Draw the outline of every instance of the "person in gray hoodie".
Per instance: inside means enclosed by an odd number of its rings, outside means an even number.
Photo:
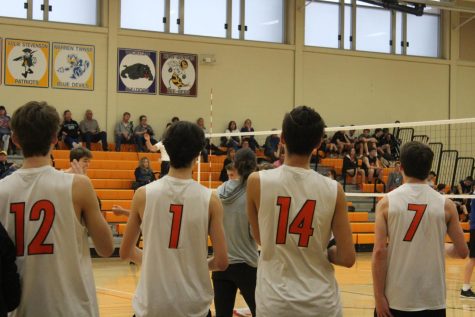
[[[236,294],[238,289],[244,298],[253,316],[255,316],[255,297],[256,277],[258,258],[258,252],[257,245],[251,234],[251,232],[246,211],[246,187],[248,176],[253,172],[257,170],[257,162],[255,153],[250,149],[242,149],[236,152],[233,163],[238,176],[236,179],[230,179],[217,188],[217,192],[224,209],[224,227],[228,249],[229,267],[224,272],[213,272],[212,276],[215,298],[216,317],[232,317]]]

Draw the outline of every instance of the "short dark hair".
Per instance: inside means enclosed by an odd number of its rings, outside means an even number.
[[[71,112],[70,110],[65,110],[63,113],[63,117],[66,113]]]
[[[407,143],[402,146],[401,151],[400,157],[401,165],[403,169],[406,176],[413,177],[420,180],[424,180],[428,177],[432,164],[434,154],[430,147],[425,144],[416,141],[412,141]]]
[[[85,157],[91,159],[92,159],[92,155],[91,151],[86,148],[80,147],[76,148],[75,148],[70,151],[70,162],[74,161],[72,160],[77,160],[78,162],[81,158]]]
[[[173,122],[181,121],[180,120],[179,118],[175,116],[176,117],[174,117],[170,120]]]
[[[141,122],[143,118],[144,118],[148,117],[145,115],[141,115],[139,118],[139,122]]]
[[[50,150],[52,144],[58,133],[60,120],[59,115],[55,108],[49,105],[45,102],[30,101],[16,110],[13,115],[11,123],[11,126],[13,133],[16,137],[23,152],[24,157],[46,156]]]
[[[282,134],[285,140],[287,150],[289,154],[304,155],[310,155],[317,145],[321,142],[324,131],[324,121],[320,115],[312,108],[305,106],[300,106],[285,115],[282,126]]]
[[[163,143],[167,152],[170,157],[170,165],[175,168],[183,168],[190,167],[194,159],[198,156],[205,146],[205,136],[203,130],[197,125],[193,123],[185,121],[179,121],[172,124],[165,132]]]
[[[436,171],[431,171],[430,170],[429,175],[431,175],[435,177],[438,175],[434,172]]]
[[[131,116],[129,115],[132,115],[128,112],[124,112],[123,115],[123,117],[127,115]]]

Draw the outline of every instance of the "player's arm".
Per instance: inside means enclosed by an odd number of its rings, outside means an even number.
[[[253,236],[255,240],[259,245],[261,244],[259,227],[258,222],[258,213],[260,201],[260,183],[259,172],[253,172],[249,177],[247,181],[247,208],[248,220],[250,224]]]
[[[352,240],[352,235],[347,212],[347,206],[345,196],[342,185],[338,184],[336,202],[334,214],[332,222],[332,231],[334,235],[336,243],[336,246],[331,247],[328,251],[328,257],[330,262],[336,265],[347,267],[352,267],[355,262],[355,249]]]
[[[83,175],[74,174],[74,177],[72,189],[73,203],[77,212],[84,220],[88,232],[94,243],[95,248],[98,254],[103,257],[109,257],[114,251],[112,235],[111,231],[100,210],[97,197],[95,193],[90,179]]]
[[[377,316],[382,317],[392,316],[389,310],[389,305],[385,293],[385,287],[387,271],[387,238],[388,232],[387,227],[388,201],[386,196],[376,205],[375,232],[375,240],[372,257],[372,265],[373,285],[376,308]]]
[[[219,199],[215,194],[212,194],[210,199],[209,210],[209,214],[210,218],[209,223],[209,235],[211,240],[213,251],[213,255],[208,261],[208,266],[210,271],[224,271],[228,266],[228,259],[226,242],[224,233],[223,222],[223,208]]]
[[[464,237],[463,231],[460,225],[457,210],[454,202],[449,199],[446,199],[444,208],[446,217],[447,227],[447,233],[452,241],[452,244],[446,244],[446,252],[448,256],[455,258],[466,258],[468,254],[468,249],[467,244]]]
[[[151,138],[149,134],[147,133],[144,134],[145,144],[146,146],[149,151],[154,152],[158,152],[158,148],[155,146],[151,144],[150,139]]]
[[[131,208],[129,215],[128,220],[123,238],[121,244],[120,251],[120,255],[121,259],[131,261],[137,264],[142,264],[142,250],[135,246],[139,238],[140,234],[140,230],[141,220],[140,215],[144,215],[143,214],[145,208],[146,196],[146,187],[140,187],[134,195]]]

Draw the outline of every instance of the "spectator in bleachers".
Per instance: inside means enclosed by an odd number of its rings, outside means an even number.
[[[277,152],[278,152],[280,144],[280,138],[278,134],[272,134],[267,137],[265,141],[264,148],[264,155],[270,159],[272,163],[273,162],[279,159],[279,156]],[[276,131],[278,129],[272,129],[272,131]]]
[[[8,152],[11,134],[10,123],[11,118],[7,114],[6,108],[2,105],[0,107],[0,140],[2,143],[2,147],[3,151]]]
[[[447,184],[445,184],[441,183],[443,184],[438,184],[436,187],[437,192],[439,192],[441,194],[447,194],[446,185]]]
[[[372,148],[369,153],[369,155],[363,158],[363,163],[362,167],[365,171],[369,181],[367,182],[371,183],[373,179],[377,179],[381,180],[382,172],[382,166],[380,161],[378,158],[377,154],[377,150],[376,148]]]
[[[232,147],[236,150],[239,148],[240,144],[240,137],[238,136],[232,136],[228,138],[222,136],[222,146],[228,147]],[[225,133],[235,133],[239,132],[235,121],[230,121],[226,130],[225,129]]]
[[[437,175],[434,171],[430,171],[428,176],[427,181],[428,185],[433,188],[436,188],[437,180]]]
[[[346,139],[350,141],[350,143],[354,145],[357,142],[358,138],[355,133],[356,133],[356,130],[349,130],[348,133],[345,133]]]
[[[324,134],[322,143],[321,144],[319,149],[317,150],[322,151],[325,153],[325,156],[332,157],[337,156],[337,148],[335,144],[331,143],[330,139],[327,134]]]
[[[136,168],[134,173],[135,177],[135,181],[132,186],[132,189],[136,190],[137,189],[141,187],[154,181],[155,180],[155,176],[153,171],[150,166],[150,162],[148,158],[146,157],[142,157],[139,162],[139,166]]]
[[[278,160],[274,161],[273,164],[274,168],[276,168],[282,166],[284,164],[285,156],[285,150],[284,146],[279,146],[279,147],[277,152]]]
[[[246,119],[243,126],[240,130],[240,132],[254,132],[254,128],[252,126],[252,122],[250,119]],[[260,147],[253,134],[252,136],[247,136],[246,137],[248,140],[250,148],[254,151],[257,151],[255,150],[260,148]]]
[[[378,153],[379,153],[381,157],[385,158],[388,161],[392,159],[389,142],[388,141],[385,137],[385,134],[382,128],[376,128],[373,136],[377,141],[376,145]]]
[[[241,147],[242,149],[249,148],[250,148],[250,142],[248,138],[246,137],[245,136],[242,140]]]
[[[362,145],[359,150],[360,150],[359,155],[360,158],[364,156],[364,155],[368,156],[369,154],[369,149],[374,147],[377,143],[376,139],[370,135],[370,129],[364,129],[362,134],[360,134],[358,138],[359,142],[361,142]]]
[[[160,174],[160,178],[161,178],[168,174],[170,167],[170,159],[165,147],[163,143],[163,140],[153,145],[151,142],[151,138],[149,134],[144,134],[145,142],[146,147],[147,147],[150,152],[160,152],[161,156],[160,157],[161,163]]]
[[[208,155],[209,141],[210,143],[209,138],[205,138],[205,146],[201,152],[202,159],[204,163],[207,163],[209,158],[208,159],[209,153]],[[205,134],[207,133],[207,130],[204,124],[204,119],[201,117],[196,120],[196,124],[202,129]]]
[[[464,180],[460,181],[457,185],[457,193],[460,194],[470,194],[472,191],[473,180],[472,176],[467,176]]]
[[[226,171],[226,166],[232,163],[234,159],[236,151],[234,148],[230,147],[227,151],[227,156],[224,161],[223,164],[223,169],[222,169],[220,174],[220,178],[219,178],[221,182],[224,182],[228,180],[227,169]]]
[[[91,152],[87,148],[79,147],[71,150],[70,152],[69,159],[71,167],[63,172],[67,173],[80,174],[86,175],[91,161],[93,156]]]
[[[116,124],[114,131],[115,139],[115,151],[118,152],[121,150],[121,144],[134,144],[133,122],[129,120],[131,116],[129,112],[124,112],[123,115],[122,120]]]
[[[402,185],[403,180],[403,176],[401,172],[400,166],[400,162],[396,162],[394,167],[394,171],[389,174],[388,179],[387,187],[388,191],[389,192],[397,188]]]
[[[345,131],[341,130],[336,132],[335,133],[331,139],[331,143],[336,145],[338,152],[339,156],[343,154],[343,151],[348,150],[352,147],[352,143],[347,138]]]
[[[135,141],[137,145],[137,148],[138,152],[144,152],[146,147],[145,145],[146,141],[145,136],[147,133],[150,137],[150,140],[151,144],[155,144],[158,142],[152,137],[154,136],[154,132],[152,128],[148,123],[148,121],[147,116],[143,115],[142,114],[139,118],[139,123],[135,129],[134,131]]]
[[[181,120],[179,118],[175,116],[175,117],[172,118],[171,121],[172,124]]]
[[[85,114],[85,119],[80,122],[80,129],[83,140],[86,142],[86,147],[91,151],[91,142],[94,143],[101,142],[103,151],[108,151],[107,134],[105,131],[101,131],[97,120],[93,119],[93,115],[92,111],[88,109]]]
[[[63,114],[63,121],[60,126],[60,137],[63,141],[66,146],[70,149],[76,148],[81,146],[80,139],[80,130],[79,125],[76,121],[72,119],[72,114],[70,110],[66,110]]]
[[[13,164],[13,163],[8,162],[7,152],[2,150],[1,152],[0,150],[0,179],[4,178],[7,175],[5,175]]]
[[[333,169],[329,169],[325,175],[326,176],[333,180],[336,180],[336,171]]]
[[[365,177],[366,175],[365,170],[359,167],[358,160],[356,156],[356,152],[355,148],[351,148],[349,152],[346,152],[346,154],[343,159],[343,165],[342,169],[346,175],[352,177],[352,185],[356,185],[357,177],[358,175],[362,175],[361,176],[362,183],[365,183]]]

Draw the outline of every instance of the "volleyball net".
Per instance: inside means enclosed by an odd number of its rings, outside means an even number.
[[[435,154],[431,170],[437,175],[433,181],[434,186],[439,185],[439,190],[455,199],[472,199],[475,195],[466,195],[473,192],[473,188],[467,191],[468,180],[474,177],[475,169],[475,118],[459,119],[362,125],[333,126],[325,128],[325,137],[323,146],[313,152],[311,163],[311,168],[325,175],[332,176],[343,184],[349,201],[367,201],[374,202],[390,190],[388,182],[390,174],[395,171],[395,162],[399,161],[400,149],[406,142],[417,141],[427,144]],[[222,169],[223,157],[230,146],[238,149],[242,146],[256,147],[256,152],[259,162],[269,169],[279,155],[269,145],[276,142],[274,138],[280,136],[281,130],[268,130],[262,131],[235,133],[211,133],[205,134],[209,141],[207,152],[210,156],[208,162],[204,162],[202,156],[196,169],[199,181],[204,185],[211,188],[218,184],[216,175],[220,161]],[[354,147],[359,166],[362,167],[364,159],[372,147],[377,147],[377,155],[382,165],[381,169],[377,178],[369,179],[367,174],[364,180],[359,175],[355,179],[343,171],[343,155]]]

